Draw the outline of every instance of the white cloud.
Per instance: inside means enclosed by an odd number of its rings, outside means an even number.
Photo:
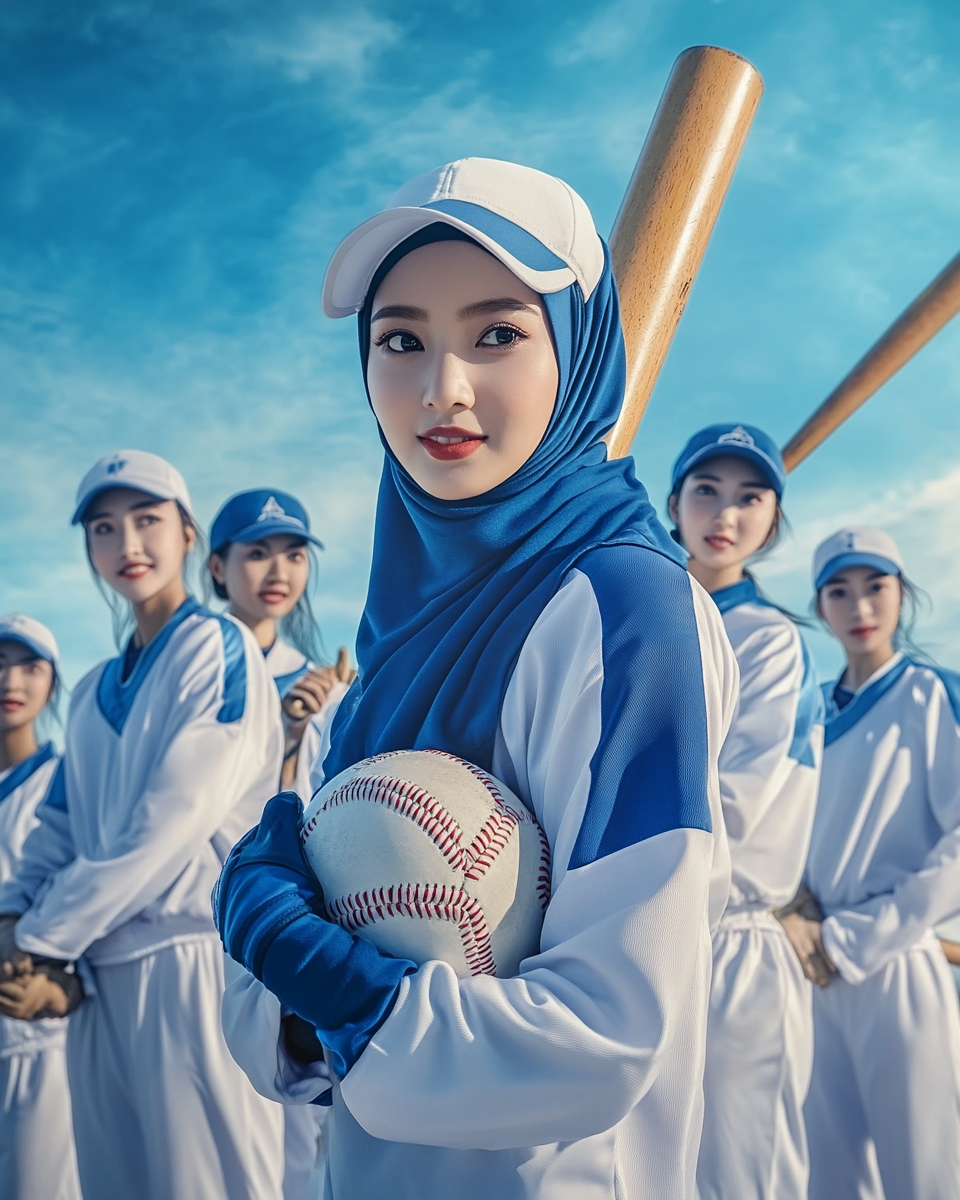
[[[239,59],[280,69],[294,83],[305,83],[319,75],[345,75],[357,80],[364,74],[377,54],[399,40],[401,31],[397,23],[361,8],[341,15],[322,17],[301,16],[282,29],[264,28],[225,36],[225,43]]]

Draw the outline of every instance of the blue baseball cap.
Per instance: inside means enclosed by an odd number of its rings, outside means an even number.
[[[780,450],[771,437],[757,427],[731,423],[708,426],[691,437],[672,467],[671,492],[675,493],[693,467],[707,459],[720,456],[740,457],[752,462],[761,470],[780,500],[786,484],[786,472]]]
[[[210,546],[214,551],[230,543],[249,543],[280,534],[298,537],[323,549],[322,541],[310,533],[309,516],[296,497],[280,491],[259,489],[236,494],[225,502],[214,519],[210,533]]]
[[[855,526],[842,529],[821,542],[814,551],[813,576],[814,587],[817,592],[832,578],[840,572],[850,567],[866,567],[890,575],[902,575],[904,566],[899,549],[892,537],[879,528],[867,526]]]

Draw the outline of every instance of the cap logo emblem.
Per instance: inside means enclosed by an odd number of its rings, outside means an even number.
[[[848,551],[853,551],[855,548],[855,535],[852,531],[846,535],[847,546],[846,547]]]
[[[110,475],[120,472],[127,464],[127,460],[122,458],[118,459],[114,459],[107,464],[107,474]]]
[[[285,511],[276,500],[274,496],[270,496],[263,506],[257,519],[259,521],[264,521],[281,517],[286,517]]]
[[[737,426],[735,429],[719,436],[717,439],[717,444],[724,444],[733,443],[751,447],[755,447],[755,439],[741,426]]]

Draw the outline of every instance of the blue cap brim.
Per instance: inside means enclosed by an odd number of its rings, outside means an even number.
[[[756,448],[736,443],[710,445],[697,452],[688,459],[677,473],[673,484],[674,488],[686,477],[695,466],[709,459],[729,456],[742,458],[752,462],[760,469],[766,478],[768,484],[776,493],[779,499],[782,495],[784,484],[776,465],[766,454]]]
[[[291,536],[312,544],[323,550],[324,544],[299,522],[277,518],[258,522],[232,535],[228,541],[232,542],[246,544],[262,540],[269,537],[279,535]]]
[[[0,630],[0,642],[8,641],[17,643],[28,649],[37,657],[51,663],[55,668],[57,660],[48,649],[24,635],[17,633]]]
[[[850,567],[868,567],[887,575],[901,575],[901,567],[890,559],[879,555],[862,552],[851,551],[834,557],[825,564],[818,575],[814,586],[817,592],[839,572]]]

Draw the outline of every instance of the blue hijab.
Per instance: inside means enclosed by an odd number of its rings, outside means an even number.
[[[424,491],[401,466],[380,432],[386,455],[379,493],[370,583],[356,643],[360,674],[338,710],[323,771],[327,779],[367,756],[397,749],[441,749],[490,770],[502,702],[523,642],[578,558],[597,546],[631,544],[646,547],[682,564],[685,558],[661,525],[643,487],[635,477],[632,457],[608,462],[603,437],[619,415],[625,388],[625,358],[617,291],[605,245],[603,275],[586,303],[578,284],[542,297],[553,331],[559,369],[558,400],[539,448],[515,474],[486,494],[463,500],[441,500]],[[371,308],[380,281],[402,256],[426,242],[468,237],[447,225],[433,224],[407,240],[382,263],[359,315],[360,355],[366,380]]]

